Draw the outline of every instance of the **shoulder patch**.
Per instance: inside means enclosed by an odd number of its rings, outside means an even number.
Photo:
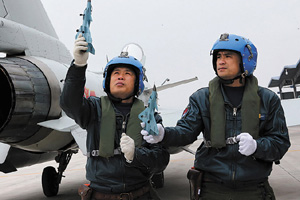
[[[190,109],[190,105],[188,105],[185,109],[182,114],[182,118],[184,118],[186,116]]]

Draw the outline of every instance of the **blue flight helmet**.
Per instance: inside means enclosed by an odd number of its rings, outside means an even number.
[[[127,52],[122,52],[120,56],[115,57],[108,62],[105,68],[103,76],[104,77],[103,84],[103,88],[106,93],[110,93],[110,77],[112,72],[115,67],[120,66],[130,67],[134,71],[136,75],[136,79],[134,91],[134,95],[138,96],[143,92],[144,88],[144,82],[143,84],[144,77],[143,66],[140,61],[139,61],[135,58],[131,56],[130,55],[129,57]]]
[[[236,52],[240,54],[242,62],[241,66],[240,64],[242,75],[243,77],[252,75],[254,70],[255,70],[257,63],[257,57],[258,55],[257,50],[253,43],[249,40],[243,37],[237,35],[225,33],[221,34],[220,38],[216,41],[212,48],[211,53],[213,56],[212,63],[213,61],[213,67],[217,75],[216,65],[217,55],[218,51],[223,50],[231,50]]]

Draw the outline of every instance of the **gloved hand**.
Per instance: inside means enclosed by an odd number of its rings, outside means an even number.
[[[257,143],[249,133],[244,132],[237,136],[237,140],[239,141],[239,152],[244,155],[247,156],[251,155],[255,152],[257,147]]]
[[[120,146],[121,150],[124,154],[124,158],[125,157],[127,162],[131,163],[134,157],[135,147],[135,145],[134,140],[130,137],[128,136],[124,133],[122,133],[121,141],[120,142]]]
[[[88,44],[85,40],[85,38],[81,35],[83,34],[79,34],[77,40],[76,38],[73,52],[74,60],[74,64],[79,67],[82,67],[86,65],[88,60],[89,54],[86,50],[88,49]]]
[[[141,132],[142,136],[143,134],[143,139],[147,141],[149,143],[154,144],[162,141],[164,137],[164,133],[165,133],[164,129],[161,124],[157,124],[157,126],[159,133],[157,136],[151,135],[147,135],[149,134],[148,131],[147,131],[143,129]],[[145,126],[145,124],[143,121],[141,124],[142,128],[146,127]]]

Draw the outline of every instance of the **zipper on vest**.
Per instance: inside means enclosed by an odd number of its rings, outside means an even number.
[[[121,160],[120,161],[122,164],[121,165],[123,169],[123,190],[127,189],[126,188],[126,182],[125,184],[126,180],[125,179],[126,169],[124,165]],[[123,133],[127,133],[125,132],[126,128],[126,117],[124,120],[124,116],[122,116],[123,122],[122,123],[122,127],[121,134]],[[122,138],[122,135],[121,136]]]
[[[126,128],[126,120],[124,120],[122,124],[122,133],[127,133],[125,132]]]
[[[236,131],[237,127],[237,117],[236,119],[237,113],[237,107],[233,107],[233,113],[234,123],[233,127],[235,131],[234,134],[235,137],[237,135]],[[232,169],[232,178],[231,176],[232,181],[235,181],[236,168],[235,164],[233,164]],[[234,163],[236,162],[236,158],[234,153],[233,156]],[[232,147],[234,150],[234,145]]]
[[[237,108],[235,106],[233,109],[233,116],[236,117],[237,112]]]
[[[122,128],[121,132],[126,134],[126,128],[127,122],[126,124],[127,118],[128,115],[125,116],[125,118],[122,114],[122,120],[123,120],[122,124]],[[125,176],[126,172],[126,168],[123,164],[122,168],[123,166],[123,190],[126,190],[126,179],[125,181],[126,174]]]
[[[129,115],[128,113],[125,117],[125,119],[123,115],[122,120],[123,118],[122,127],[122,133],[125,133],[126,135],[126,130],[127,120],[129,116]]]
[[[232,174],[232,181],[235,181],[235,169]]]

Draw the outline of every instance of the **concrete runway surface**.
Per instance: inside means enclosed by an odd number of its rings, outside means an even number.
[[[77,194],[77,189],[80,184],[84,183],[88,183],[85,178],[85,164],[86,158],[80,153],[73,156],[64,174],[65,175],[60,186],[58,195],[50,198],[45,197],[42,190],[41,177],[43,169],[48,166],[58,167],[57,163],[54,161],[44,163],[20,169],[16,172],[8,174],[0,173],[0,200],[75,200],[80,198]],[[289,150],[281,161],[280,165],[273,165],[273,171],[270,177],[270,182],[276,195],[277,200],[300,200],[300,126],[289,127],[290,137],[292,145]],[[192,154],[185,152],[178,153],[180,154],[171,155],[171,160],[165,172],[165,187],[157,190],[163,200],[182,200],[189,199],[189,184],[186,175],[187,171],[193,164],[194,157]],[[199,140],[189,147],[193,150],[197,150],[196,149],[202,141]]]

